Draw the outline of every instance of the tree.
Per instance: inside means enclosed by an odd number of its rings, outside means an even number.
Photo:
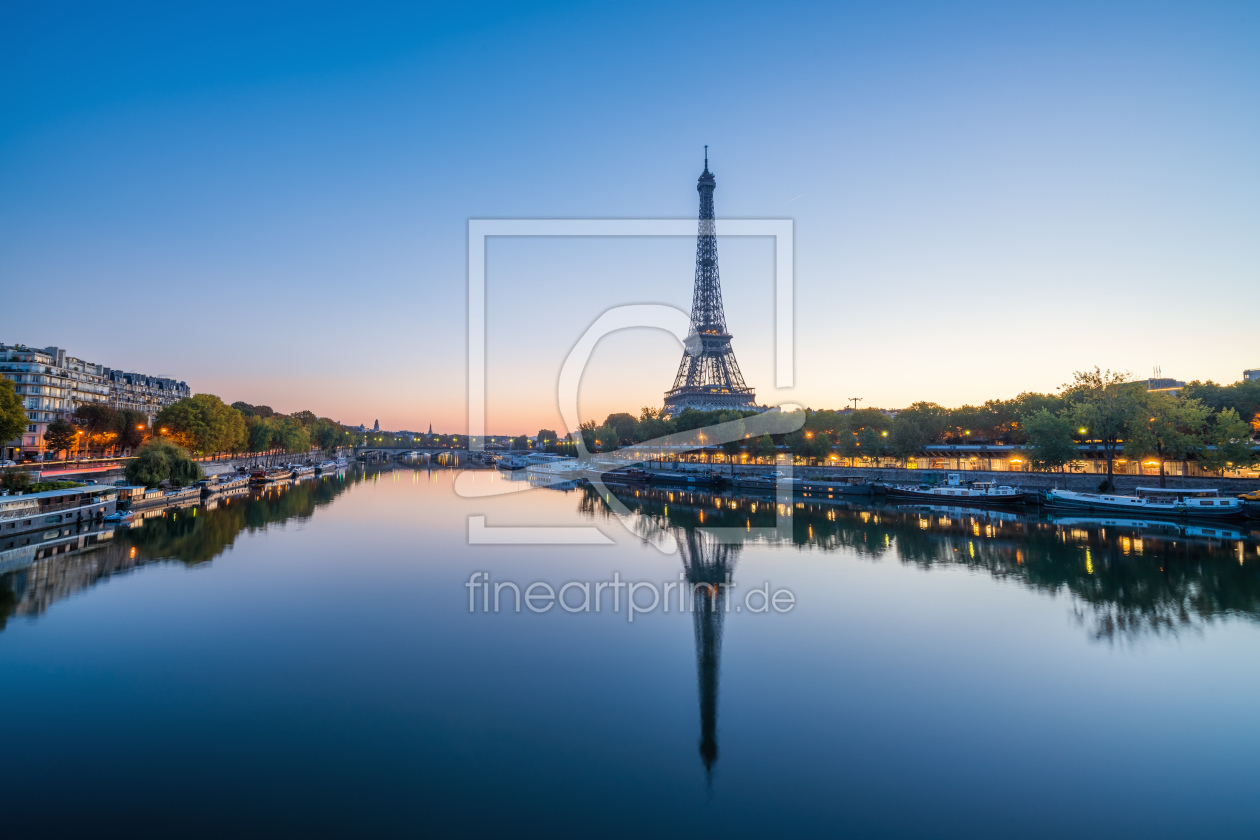
[[[932,439],[928,433],[919,422],[919,413],[907,410],[902,412],[893,421],[888,438],[888,445],[890,453],[904,464],[906,460],[920,452]]]
[[[1019,422],[1025,438],[1024,453],[1029,463],[1035,470],[1044,471],[1057,468],[1061,470],[1068,464],[1080,458],[1078,448],[1072,434],[1071,421],[1065,416],[1053,414],[1044,407],[1029,415],[1022,416]]]
[[[283,415],[274,415],[266,420],[271,430],[271,436],[270,447],[283,449],[287,453],[299,452],[304,453],[309,452],[311,441],[309,431],[292,417]]]
[[[44,444],[49,453],[55,458],[57,452],[68,451],[73,444],[78,433],[74,426],[64,419],[59,418],[50,423],[44,432]]]
[[[239,451],[245,444],[247,432],[242,412],[225,404],[216,396],[209,394],[198,394],[179,401],[165,408],[158,414],[156,426],[166,431],[177,443],[197,453],[205,454],[230,451]],[[291,423],[299,425],[290,418]]]
[[[1235,409],[1229,408],[1216,415],[1207,434],[1213,448],[1203,452],[1202,457],[1203,465],[1208,469],[1220,471],[1232,466],[1234,468],[1246,468],[1260,461],[1260,455],[1253,446],[1250,436],[1251,426],[1241,418]]]
[[[750,448],[750,454],[757,458],[774,458],[778,455],[778,450],[769,434],[762,434]]]
[[[1200,400],[1215,412],[1220,412],[1230,408],[1234,409],[1241,419],[1260,431],[1260,378],[1251,380],[1242,380],[1231,385],[1222,386],[1210,381],[1205,383],[1194,381],[1185,386],[1181,392],[1183,396]]]
[[[861,455],[873,460],[875,465],[879,466],[879,459],[886,455],[889,431],[873,426],[866,426],[859,431],[857,437],[857,444]]]
[[[350,445],[353,437],[347,428],[329,418],[317,418],[313,423],[310,429],[311,442],[329,455],[334,454],[338,448]]]
[[[1102,447],[1107,464],[1106,490],[1114,490],[1114,461],[1119,447],[1140,409],[1141,383],[1129,383],[1129,374],[1096,368],[1092,371],[1075,372],[1073,382],[1064,385],[1064,393],[1069,402],[1071,422],[1084,433],[1085,439],[1097,441]]]
[[[105,403],[83,403],[76,408],[74,413],[76,425],[86,434],[89,452],[93,443],[102,444],[107,443],[106,436],[113,436],[109,439],[117,440],[118,412]]]
[[[264,452],[271,448],[272,435],[273,431],[271,424],[265,419],[252,414],[244,417],[246,424],[246,437],[245,450],[253,454]]]
[[[540,429],[536,436],[540,450],[545,451],[554,451],[558,441],[558,435],[554,430],[546,429]]]
[[[724,416],[723,423],[730,425],[723,436],[730,436],[735,439],[724,442],[720,445],[723,452],[730,460],[732,473],[734,459],[742,450],[744,443],[744,428],[743,417],[740,412],[731,412]]]
[[[592,452],[595,447],[597,435],[596,434],[596,427],[594,421],[587,421],[580,423],[579,429],[584,449],[588,452]]]
[[[806,463],[824,460],[831,452],[831,439],[823,432],[808,431],[803,427],[785,436],[785,442],[791,454],[804,459]]]
[[[118,447],[135,451],[143,442],[147,435],[148,423],[148,417],[141,412],[133,409],[122,409],[116,412],[115,423],[116,440]]]
[[[193,483],[202,477],[201,467],[189,457],[189,452],[166,438],[152,438],[140,447],[135,458],[129,462],[125,470],[126,479],[132,484],[155,487],[166,481],[175,486],[185,486]]]
[[[12,380],[0,376],[0,444],[20,437],[28,424],[28,418],[21,398],[17,396],[15,386]]]
[[[1204,442],[1202,437],[1212,410],[1196,399],[1189,399],[1162,392],[1147,392],[1139,397],[1138,406],[1140,410],[1134,418],[1126,435],[1124,450],[1127,456],[1140,459],[1148,455],[1155,455],[1159,463],[1160,488],[1166,487],[1165,460],[1184,461],[1203,448]]]
[[[655,408],[643,407],[635,430],[634,441],[639,442],[654,440],[669,435],[674,429],[672,422],[661,417]]]
[[[15,467],[7,467],[0,474],[0,488],[12,492],[23,492],[31,483],[30,475],[26,470],[21,470]]]
[[[615,413],[609,415],[605,421],[605,425],[610,425],[617,431],[618,441],[635,441],[638,430],[638,420],[628,413]]]
[[[1016,421],[1012,424],[1008,442],[1018,444],[1025,442],[1025,438],[1022,427],[1024,419],[1031,417],[1043,409],[1054,415],[1061,414],[1067,403],[1062,396],[1029,392],[1023,392],[1010,402],[1015,406]]]
[[[918,436],[924,445],[931,443],[943,442],[944,434],[949,423],[948,410],[935,403],[929,402],[917,402],[899,412],[890,429],[890,445],[893,445],[891,439],[899,436],[896,430],[898,422],[912,423],[918,429]],[[900,436],[904,438],[908,431],[903,431]],[[906,457],[912,453],[907,453]]]
[[[595,437],[603,452],[610,452],[618,448],[620,440],[620,433],[614,425],[606,423],[595,430]]]

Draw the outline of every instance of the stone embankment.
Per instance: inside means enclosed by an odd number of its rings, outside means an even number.
[[[993,481],[1002,485],[1016,486],[1028,490],[1056,488],[1087,492],[1094,492],[1106,476],[1097,474],[1010,472],[968,470],[962,471],[885,468],[806,467],[796,466],[792,468],[793,475],[808,476],[837,476],[893,484],[918,484],[930,473],[935,473],[942,480],[947,473],[958,472],[964,481]],[[1216,488],[1229,495],[1260,489],[1260,480],[1208,477],[1166,478],[1167,486],[1172,488],[1187,487]],[[1132,492],[1137,486],[1158,487],[1159,480],[1157,476],[1116,475],[1114,479],[1117,491],[1121,493]],[[736,469],[742,472],[767,472],[777,468],[770,466],[744,466]],[[726,472],[722,465],[713,465],[714,471]]]

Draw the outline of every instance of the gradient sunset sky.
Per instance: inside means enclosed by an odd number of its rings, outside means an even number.
[[[720,239],[719,256],[728,323],[742,370],[761,402],[899,407],[920,399],[952,405],[1056,387],[1090,365],[1231,383],[1260,362],[1260,3],[1049,3],[1039,4],[739,4],[605,3],[385,5],[100,5],[5,4],[0,20],[0,341],[55,346],[112,367],[178,376],[200,392],[393,428],[465,430],[467,220],[471,218],[695,218],[703,145],[709,144],[718,218],[792,218],[796,225],[796,388],[773,388],[773,251],[770,239]],[[693,239],[494,239],[488,247],[488,431],[511,434],[560,427],[554,380],[568,349],[600,312],[619,303],[658,302],[689,308],[696,246]],[[642,330],[605,339],[582,380],[584,417],[659,404],[676,371],[680,346],[666,334]]]

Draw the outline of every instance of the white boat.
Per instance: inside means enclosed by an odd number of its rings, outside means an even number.
[[[315,466],[308,464],[289,464],[288,466],[291,470],[291,475],[295,477],[312,474],[315,472]]]
[[[526,468],[527,464],[525,458],[521,456],[507,455],[498,460],[497,465],[499,469],[509,471],[516,471]]]
[[[525,468],[526,472],[530,479],[541,483],[556,484],[575,480],[583,476],[583,467],[577,459],[553,455],[549,455],[542,458],[535,458],[532,463],[528,463]]]
[[[1243,502],[1239,499],[1220,496],[1219,491],[1213,488],[1197,489],[1138,487],[1134,496],[1053,489],[1041,491],[1042,503],[1052,509],[1124,512],[1137,516],[1158,515],[1180,517],[1241,517],[1244,513]]]
[[[955,502],[966,505],[1013,505],[1023,503],[1023,494],[1019,489],[989,481],[979,481],[963,484],[959,473],[948,474],[946,484],[941,486],[907,485],[887,488],[887,496],[891,499],[936,502]]]
[[[317,473],[323,474],[327,474],[338,471],[345,464],[333,460],[329,460],[320,463],[314,468]]]

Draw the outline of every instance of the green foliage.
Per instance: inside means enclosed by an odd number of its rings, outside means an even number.
[[[755,441],[750,448],[750,455],[759,458],[773,458],[777,456],[778,451],[770,435],[764,434]]]
[[[198,394],[179,401],[163,409],[157,416],[156,425],[159,429],[165,428],[170,436],[179,444],[194,452],[204,454],[239,451],[245,447],[247,438],[245,421],[240,411],[223,403],[218,397],[210,394]]]
[[[1242,421],[1249,423],[1258,428],[1257,424],[1260,420],[1260,380],[1242,380],[1231,385],[1222,386],[1210,381],[1204,383],[1196,381],[1190,383],[1182,389],[1182,396],[1199,400],[1215,412],[1233,409]]]
[[[595,434],[596,440],[602,451],[607,452],[615,450],[619,445],[620,436],[616,427],[611,424],[606,424],[599,427],[595,430]]]
[[[831,440],[825,432],[819,431],[811,431],[804,427],[786,435],[784,441],[792,455],[803,458],[808,462],[817,462],[826,459],[831,453]]]
[[[554,452],[559,441],[558,435],[554,430],[546,429],[540,429],[537,433],[536,437],[539,448],[543,451]]]
[[[311,445],[310,432],[291,416],[274,415],[265,421],[271,431],[270,448],[277,448],[282,449],[286,452],[308,452]]]
[[[946,430],[950,426],[949,411],[936,403],[928,402],[916,402],[908,408],[901,411],[895,419],[890,430],[890,446],[894,449],[893,454],[899,457],[907,457],[915,453],[907,452],[903,455],[898,453],[897,440],[906,441],[914,439],[922,440],[925,444],[942,441]],[[898,429],[898,423],[910,424],[914,429]]]
[[[11,492],[20,492],[28,489],[31,483],[31,478],[27,471],[18,469],[14,467],[7,467],[0,474],[0,487]]]
[[[745,433],[742,412],[734,411],[722,414],[723,433],[723,437],[731,437],[735,438],[720,445],[723,452],[730,457],[738,455],[744,444]]]
[[[581,437],[583,446],[587,452],[593,452],[596,444],[596,427],[594,421],[585,421],[580,424],[579,430]]]
[[[1241,418],[1235,409],[1229,407],[1216,415],[1213,422],[1207,432],[1207,437],[1214,448],[1203,452],[1201,456],[1203,464],[1207,469],[1218,470],[1249,467],[1260,461],[1260,453],[1255,452],[1250,436],[1251,426]]]
[[[1097,367],[1092,371],[1076,372],[1072,383],[1064,386],[1065,395],[1069,402],[1068,415],[1074,427],[1087,429],[1083,434],[1084,439],[1098,441],[1102,447],[1109,468],[1105,486],[1113,488],[1113,466],[1118,447],[1135,420],[1141,413],[1142,384],[1129,382],[1129,374],[1102,370]]]
[[[69,489],[84,486],[82,483],[68,480],[60,481],[36,482],[27,486],[26,491],[31,493],[42,492],[52,490],[58,490]]]
[[[188,452],[168,439],[160,437],[155,437],[146,442],[139,450],[135,458],[129,462],[125,470],[126,479],[132,484],[155,487],[168,480],[173,486],[184,486],[194,483],[202,477],[202,472],[198,464],[191,459]]]
[[[0,443],[9,441],[19,437],[25,430],[28,423],[27,415],[21,398],[17,396],[13,381],[0,376]]]
[[[925,427],[929,423],[938,423],[938,415],[912,410],[901,411],[890,427],[887,443],[889,453],[903,462],[916,454],[933,439]]]
[[[614,413],[607,417],[604,425],[613,427],[616,431],[618,440],[629,442],[635,440],[639,420],[627,413]]]
[[[118,412],[106,403],[85,403],[78,406],[74,411],[75,424],[84,432],[86,448],[90,450],[95,445],[103,448],[117,439]]]
[[[1203,436],[1212,411],[1196,399],[1159,392],[1146,392],[1139,396],[1137,409],[1125,437],[1124,453],[1138,459],[1152,454],[1159,459],[1161,487],[1165,485],[1164,465],[1166,460],[1183,460],[1201,451],[1205,443]]]
[[[1071,421],[1067,417],[1055,414],[1043,407],[1031,414],[1022,417],[1020,421],[1025,438],[1024,453],[1030,465],[1038,471],[1061,469],[1079,457],[1079,451],[1073,437]]]
[[[75,443],[77,432],[76,428],[69,422],[60,418],[50,423],[44,432],[44,445],[48,452],[54,456],[58,453],[64,451],[68,452]]]
[[[117,445],[122,448],[129,448],[133,451],[139,447],[145,439],[148,426],[148,419],[146,415],[136,410],[130,409],[116,411],[115,426],[114,430],[117,434]]]
[[[267,419],[275,414],[274,410],[269,406],[261,405],[255,406],[242,401],[233,402],[231,407],[236,409],[245,417],[257,417],[261,419]]]
[[[338,448],[353,445],[353,437],[350,431],[337,422],[327,418],[318,418],[313,423],[310,430],[311,442],[326,453],[333,454]]]
[[[246,451],[253,453],[258,453],[266,451],[271,448],[272,428],[266,419],[260,417],[255,414],[243,416],[246,424]]]

